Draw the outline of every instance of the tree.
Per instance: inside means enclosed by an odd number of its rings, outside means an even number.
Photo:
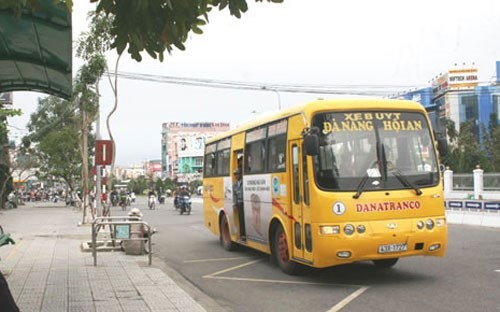
[[[4,203],[5,203],[8,195],[13,189],[12,181],[11,162],[9,153],[8,130],[6,122],[7,118],[20,115],[21,111],[17,109],[12,109],[3,107],[3,105],[0,105],[0,207],[4,207]]]
[[[146,176],[139,176],[139,177],[132,179],[131,180],[128,185],[129,189],[135,193],[139,195],[139,194],[143,194],[144,191],[148,188],[147,181],[145,177]]]
[[[114,17],[111,33],[114,38],[111,48],[116,49],[119,56],[126,49],[133,59],[139,62],[143,59],[140,54],[144,50],[153,58],[163,61],[165,49],[170,53],[175,47],[181,50],[185,50],[184,44],[190,32],[197,34],[203,34],[201,27],[209,23],[208,14],[214,7],[220,10],[228,8],[231,15],[240,18],[242,13],[246,12],[248,8],[246,0],[172,0],[138,1],[91,0],[91,2],[98,2],[97,11]],[[270,2],[280,3],[284,0],[266,0]],[[263,0],[256,0],[257,3]]]
[[[76,189],[76,182],[80,181],[82,172],[82,164],[80,138],[80,123],[81,119],[77,113],[78,109],[77,103],[64,100],[54,96],[50,96],[39,100],[37,110],[31,114],[29,122],[27,126],[29,134],[23,138],[23,147],[31,150],[30,154],[37,157],[40,165],[39,170],[39,178],[44,179],[55,177],[63,179],[72,193]],[[89,134],[89,140],[93,142],[93,138]]]
[[[469,173],[476,168],[477,165],[486,170],[490,170],[490,165],[486,156],[486,153],[482,149],[475,130],[476,128],[472,120],[461,124],[459,133],[457,134],[453,121],[447,119],[446,123],[447,133],[450,144],[450,149],[448,155],[442,158],[443,163],[457,173]]]
[[[103,0],[90,0],[90,2],[97,3],[97,13],[104,13],[107,17],[112,18],[112,26],[109,33],[113,39],[110,49],[116,49],[118,55],[122,55],[125,50],[139,63],[142,59],[141,52],[145,51],[153,58],[163,61],[165,49],[170,53],[175,48],[186,50],[184,45],[190,32],[197,34],[203,34],[201,27],[209,22],[208,15],[213,9],[228,10],[231,15],[240,18],[248,9],[247,0],[151,0],[129,1]],[[22,9],[27,8],[38,11],[40,0],[19,1],[7,0],[0,0],[0,8],[12,8],[16,15],[20,15]],[[53,0],[57,2],[64,3],[71,11],[73,0]],[[267,2],[282,3],[284,0],[266,0]],[[264,0],[254,0],[259,3]]]
[[[498,119],[497,114],[494,113],[490,115],[490,119],[488,129],[482,128],[483,136],[483,141],[486,153],[489,163],[491,167],[491,171],[496,172],[500,172],[500,127],[498,124]]]
[[[112,39],[110,32],[113,19],[99,12],[90,12],[89,17],[91,18],[90,31],[82,33],[79,40],[77,50],[77,56],[83,58],[88,64],[94,64],[92,73],[96,74],[95,87],[96,93],[99,96],[99,81],[108,66],[105,58],[104,53],[110,49]],[[118,88],[117,72],[121,54],[120,54],[115,63],[115,68],[114,83],[111,78],[108,72],[108,81],[113,91],[115,100],[113,108],[109,113],[106,119],[106,123],[108,134],[112,143],[113,151],[116,151],[116,143],[112,134],[110,121],[118,106]],[[114,176],[110,175],[107,180],[107,189],[111,189],[114,180]],[[113,153],[110,172],[114,172],[116,153]],[[99,117],[99,97],[97,99],[97,112]],[[96,127],[100,127],[98,119]]]

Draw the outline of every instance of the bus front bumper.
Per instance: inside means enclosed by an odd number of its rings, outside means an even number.
[[[358,261],[376,260],[415,256],[445,256],[447,245],[447,225],[444,217],[427,218],[433,222],[425,220],[423,226],[420,219],[388,220],[338,224],[338,232],[325,230],[325,224],[315,224],[314,233],[318,233],[313,246],[314,267],[325,267]]]

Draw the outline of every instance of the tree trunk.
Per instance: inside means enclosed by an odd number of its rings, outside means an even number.
[[[10,173],[11,166],[8,139],[7,128],[2,126],[2,131],[0,131],[1,135],[0,142],[1,146],[0,147],[0,179],[2,183],[0,190],[0,207],[4,208],[8,194],[6,194],[11,188],[7,186],[11,177],[11,171]],[[6,125],[6,117],[1,117],[0,122]]]

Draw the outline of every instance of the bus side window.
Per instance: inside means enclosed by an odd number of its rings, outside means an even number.
[[[284,171],[286,162],[285,152],[286,152],[286,135],[279,135],[268,139],[268,146],[267,155],[268,159],[267,161],[268,167],[268,171],[272,172],[277,171]]]
[[[265,155],[265,140],[261,140],[247,144],[245,149],[246,157],[246,163],[245,170],[246,172],[259,173],[263,172],[265,167],[266,162]]]
[[[215,154],[216,153],[211,153],[206,155],[205,156],[205,176],[209,177],[211,176],[215,176],[216,159]]]
[[[247,158],[246,156],[246,161],[245,172],[247,173],[252,171],[252,157],[251,153],[248,153]]]
[[[300,191],[299,170],[299,149],[297,145],[293,145],[292,148],[292,153],[293,175],[293,198],[295,203],[298,204],[300,203]]]
[[[278,156],[278,162],[277,169],[284,169],[285,167],[285,154],[283,153],[279,153]]]

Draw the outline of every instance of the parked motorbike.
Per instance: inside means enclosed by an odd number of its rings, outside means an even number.
[[[184,196],[180,198],[180,214],[187,213],[185,214],[189,215],[191,211],[191,201],[189,196]]]
[[[6,206],[7,209],[17,208],[17,196],[15,194],[11,193],[12,194],[9,194],[7,199]]]

